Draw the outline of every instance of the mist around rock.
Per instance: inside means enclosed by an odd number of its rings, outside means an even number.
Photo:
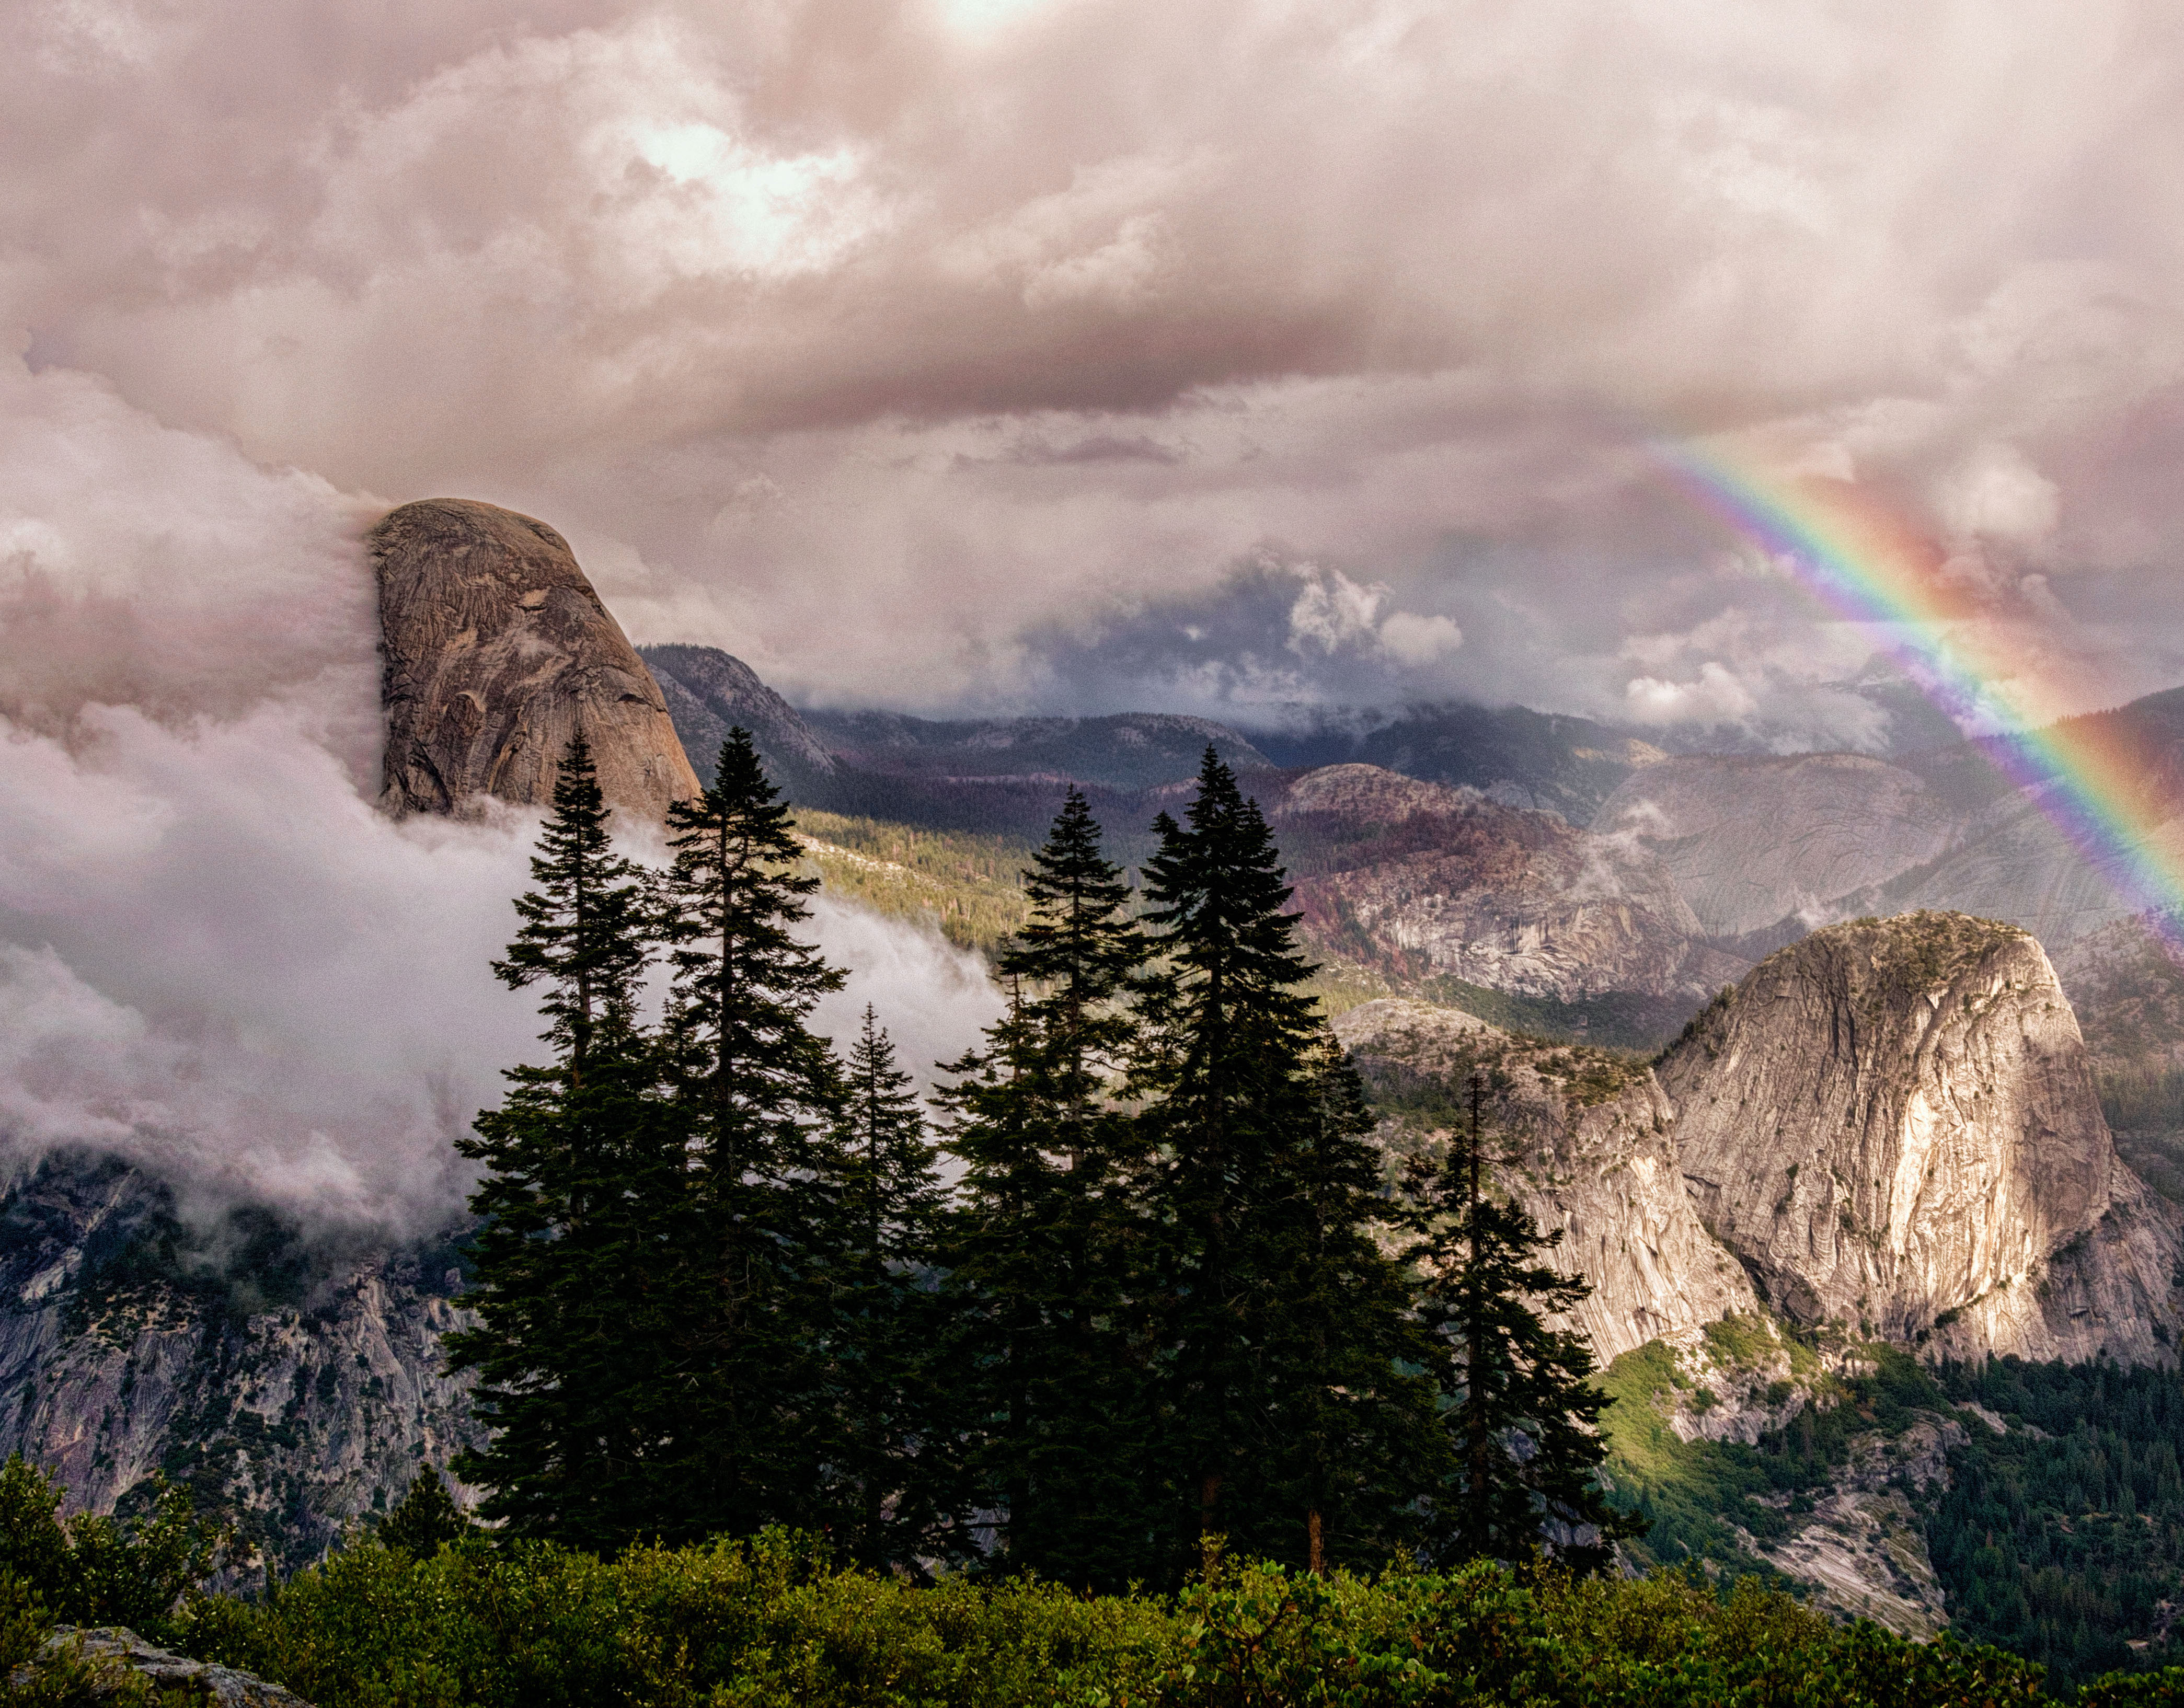
[[[220,440],[164,428],[86,376],[0,371],[0,1160],[18,1171],[53,1151],[89,1148],[136,1163],[176,1188],[184,1212],[209,1221],[232,1202],[259,1202],[314,1225],[416,1236],[459,1216],[467,1182],[451,1143],[500,1092],[499,1071],[536,1054],[537,1015],[489,973],[515,923],[509,900],[525,887],[537,814],[507,809],[469,823],[379,813],[379,636],[363,532],[388,506],[300,472],[258,467]],[[855,971],[818,1019],[844,1034],[869,999],[918,1065],[963,1049],[994,1010],[974,960],[911,926],[828,902],[814,921],[830,956]]]

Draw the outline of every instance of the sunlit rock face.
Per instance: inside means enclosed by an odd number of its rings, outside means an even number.
[[[1646,1067],[1605,1054],[1516,1038],[1468,1015],[1417,1002],[1384,999],[1349,1011],[1335,1021],[1337,1034],[1387,1105],[1412,1112],[1384,1122],[1382,1141],[1394,1148],[1440,1141],[1465,1122],[1468,1076],[1481,1074],[1483,1122],[1495,1188],[1517,1200],[1555,1240],[1550,1259],[1561,1272],[1582,1276],[1594,1289],[1571,1316],[1602,1364],[1652,1339],[1687,1340],[1719,1317],[1757,1310],[1752,1283],[1734,1260],[1707,1234],[1684,1191],[1667,1099]]]
[[[1704,1014],[1660,1066],[1659,1079],[1678,1110],[1675,1131],[1682,1169],[1704,1223],[1741,1260],[1774,1307],[1806,1322],[1833,1321],[1929,1351],[2014,1353],[2030,1357],[2164,1359],[2177,1319],[2170,1282],[2177,1245],[2175,1220],[2115,1159],[2077,1025],[2042,949],[2024,930],[1958,915],[1922,913],[1831,926],[1771,957]]]
[[[474,500],[428,499],[404,505],[381,520],[368,538],[377,566],[387,730],[382,804],[393,813],[461,811],[482,796],[526,805],[549,801],[563,752],[579,728],[589,743],[603,791],[610,804],[637,817],[659,821],[671,802],[699,792],[658,687],[586,578],[565,539],[543,522]]]

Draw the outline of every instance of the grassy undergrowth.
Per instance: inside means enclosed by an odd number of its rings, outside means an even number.
[[[1713,1394],[1679,1368],[1671,1348],[1657,1340],[1616,1359],[1601,1377],[1612,1402],[1602,1417],[1612,1445],[1607,1466],[1617,1489],[1652,1521],[1652,1528],[1633,1552],[1646,1565],[1696,1565],[1722,1577],[1777,1575],[1746,1541],[1765,1544],[1787,1533],[1851,1460],[1854,1438],[1864,1433],[1900,1434],[1924,1411],[1943,1409],[1947,1402],[1930,1376],[1899,1349],[1878,1344],[1855,1349],[1862,1374],[1846,1377],[1825,1371],[1814,1348],[1756,1318],[1731,1317],[1708,1327],[1706,1344],[1713,1363],[1728,1375],[1777,1371],[1786,1362],[1789,1373],[1753,1395],[1762,1404],[1779,1405],[1801,1388],[1809,1398],[1781,1427],[1763,1433],[1756,1444],[1681,1439],[1669,1421],[1679,1402],[1695,1413],[1709,1409]]]

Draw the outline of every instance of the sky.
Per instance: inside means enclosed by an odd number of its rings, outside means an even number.
[[[2094,700],[2184,681],[2184,640],[2170,615],[2184,433],[2183,14],[2156,0],[938,0],[708,5],[268,3],[255,7],[17,0],[0,20],[20,85],[0,117],[0,330],[32,371],[85,374],[133,409],[372,505],[438,493],[486,498],[543,516],[567,534],[634,638],[724,645],[800,701],[948,712],[1173,708],[1268,720],[1290,706],[1455,697],[1524,703],[1647,725],[1747,720],[1811,746],[1883,743],[1870,703],[1835,690],[1872,650],[1675,496],[1646,444],[1695,436],[1776,469],[1860,482],[2009,585],[2035,576]]]
[[[443,494],[506,503],[561,529],[633,640],[722,645],[800,703],[954,715],[1173,709],[1259,724],[1439,698],[1513,703],[1779,746],[1886,748],[1889,718],[1855,687],[1875,644],[1683,497],[1652,446],[1686,440],[1775,478],[1845,481],[1930,537],[2009,623],[2039,629],[2068,705],[2097,706],[2184,682],[2176,565],[2184,527],[2184,10],[2121,0],[766,0],[744,6],[415,0],[12,0],[0,14],[0,1135],[31,1149],[95,1132],[219,1193],[229,1178],[328,1214],[414,1221],[456,1190],[447,1148],[536,1024],[488,979],[528,826],[393,825],[370,811],[378,715],[365,527],[396,502]],[[975,975],[933,944],[844,914],[825,923],[928,1060],[979,1021]]]

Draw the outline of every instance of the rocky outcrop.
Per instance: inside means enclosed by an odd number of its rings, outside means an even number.
[[[69,1509],[107,1512],[159,1469],[190,1485],[200,1505],[232,1524],[244,1548],[242,1579],[308,1562],[339,1538],[344,1528],[393,1507],[421,1467],[444,1469],[455,1451],[483,1442],[468,1408],[468,1380],[446,1375],[441,1338],[460,1323],[458,1259],[449,1247],[334,1254],[257,1213],[239,1211],[204,1229],[184,1225],[168,1192],[122,1164],[80,1158],[48,1161],[0,1199],[0,1454],[19,1452],[48,1468],[69,1491]]]
[[[387,728],[382,804],[392,812],[457,812],[484,795],[524,805],[549,802],[561,755],[573,733],[584,732],[608,801],[631,815],[657,822],[672,802],[699,789],[660,690],[584,576],[565,539],[543,522],[473,500],[429,499],[404,505],[381,520],[368,537],[377,567]]]
[[[639,655],[659,685],[683,748],[698,774],[710,782],[720,747],[733,726],[749,731],[772,782],[800,798],[810,783],[833,776],[838,762],[798,712],[741,660],[716,648],[666,644],[640,649]]]
[[[1367,1081],[1390,1107],[1406,1110],[1384,1121],[1382,1143],[1396,1151],[1441,1142],[1466,1118],[1466,1080],[1475,1071],[1486,1077],[1484,1121],[1496,1157],[1495,1183],[1528,1210],[1544,1231],[1560,1233],[1550,1259],[1563,1273],[1583,1275],[1595,1290],[1575,1310],[1572,1325],[1585,1335],[1602,1364],[1655,1339],[1688,1341],[1723,1316],[1758,1310],[1748,1277],[1702,1226],[1684,1192],[1669,1102],[1646,1068],[1602,1052],[1518,1040],[1467,1015],[1419,1003],[1387,999],[1339,1016],[1334,1029]]]
[[[1609,991],[1703,999],[1750,965],[1708,947],[1701,925],[1658,860],[1635,843],[1574,830],[1556,814],[1504,806],[1473,790],[1423,782],[1373,766],[1354,764],[1320,768],[1263,797],[1296,885],[1306,930],[1327,948],[1398,977],[1445,976],[1487,988],[1566,1001]]]
[[[2165,1360],[2179,1317],[2170,1293],[2178,1243],[2176,1219],[2120,1166],[2102,1119],[2079,1029],[2041,947],[2022,929],[1954,915],[1919,914],[1828,927],[1772,957],[1702,1015],[1660,1066],[1659,1080],[1678,1108],[1675,1133],[1682,1168],[1704,1223],[1747,1266],[1773,1307],[1802,1322],[1831,1322],[1935,1354],[1992,1351],[2040,1358]]]
[[[93,1697],[119,1696],[132,1680],[161,1692],[178,1692],[182,1700],[209,1705],[209,1708],[310,1708],[310,1705],[286,1688],[233,1668],[187,1659],[157,1647],[124,1627],[58,1627],[47,1640],[44,1655],[51,1660],[81,1666],[89,1672],[88,1694]],[[20,1689],[32,1685],[39,1668],[32,1665],[23,1667],[8,1682]],[[48,1700],[41,1694],[28,1700]]]

